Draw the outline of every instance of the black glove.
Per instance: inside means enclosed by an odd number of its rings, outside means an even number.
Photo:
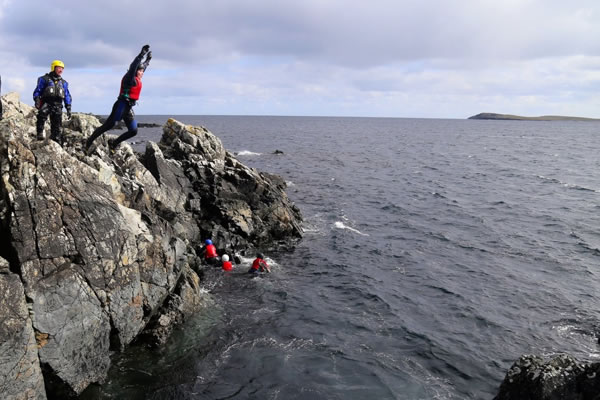
[[[70,120],[72,116],[71,110],[71,106],[66,106],[67,118],[68,119]]]
[[[146,62],[149,62],[152,58],[152,53],[153,52],[149,51],[146,56]]]
[[[41,107],[41,99],[40,97],[36,97],[35,99],[34,97],[34,102],[35,108],[39,110]]]
[[[140,54],[141,55],[143,56],[144,55],[149,52],[150,46],[146,44],[146,45],[143,46],[141,51]]]

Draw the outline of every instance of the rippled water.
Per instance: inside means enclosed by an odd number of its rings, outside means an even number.
[[[305,214],[305,238],[292,253],[267,254],[275,270],[267,279],[247,279],[244,266],[228,276],[212,270],[205,283],[209,301],[205,310],[181,329],[163,349],[154,352],[136,348],[117,358],[108,383],[88,392],[89,398],[221,399],[492,399],[508,367],[523,353],[546,355],[567,351],[582,359],[597,360],[600,356],[597,341],[600,278],[599,191],[600,124],[588,122],[538,122],[352,118],[180,116],[176,119],[209,128],[245,164],[283,176],[289,185],[288,194]],[[160,137],[157,129],[144,129],[137,139]],[[164,122],[166,117],[140,117],[143,122]]]

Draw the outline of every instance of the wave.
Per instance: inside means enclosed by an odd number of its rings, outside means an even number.
[[[370,236],[367,234],[365,234],[354,228],[350,227],[346,225],[341,221],[337,221],[334,223],[334,227],[338,229],[345,229],[363,236]]]
[[[307,234],[316,233],[321,233],[321,231],[318,227],[309,225],[308,224],[304,224],[303,223],[302,228],[303,233],[309,233]]]
[[[591,238],[586,238],[583,234],[579,234],[572,230],[569,235],[577,240],[577,245],[590,252],[595,255],[600,255],[600,244],[597,243],[595,244],[591,242],[595,241]]]
[[[258,153],[247,150],[243,150],[239,152],[235,152],[233,153],[237,156],[258,156],[262,155],[262,153]]]
[[[585,191],[589,191],[593,192],[600,193],[600,189],[594,189],[583,186],[577,184],[573,184],[559,180],[560,179],[546,177],[542,175],[534,175],[538,178],[547,182],[552,183],[558,184],[570,189],[580,190]]]
[[[551,327],[553,331],[555,331],[558,337],[565,341],[571,342],[578,348],[578,352],[590,359],[596,359],[600,358],[600,353],[597,349],[598,337],[598,325],[597,321],[587,320],[580,321],[576,318],[569,318],[560,320],[553,323]]]

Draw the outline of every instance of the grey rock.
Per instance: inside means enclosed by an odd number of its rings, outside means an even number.
[[[43,379],[38,358],[38,351],[33,329],[26,302],[23,286],[18,275],[10,272],[8,262],[0,257],[0,378],[0,393],[3,399],[10,400],[33,399],[46,399]]]
[[[168,339],[173,330],[174,326],[183,323],[203,308],[212,304],[210,297],[202,289],[200,279],[196,273],[189,267],[186,267],[183,272],[182,279],[180,279],[176,288],[169,296],[159,311],[150,322],[142,333],[138,338],[139,341],[151,347],[157,347],[165,343]]]
[[[87,155],[82,150],[83,142],[100,123],[94,115],[76,113],[64,123],[66,140],[63,147],[52,141],[35,141],[35,109],[21,103],[13,94],[3,97],[7,117],[0,124],[0,239],[4,244],[0,249],[0,256],[10,261],[10,267],[0,264],[0,285],[7,285],[12,293],[19,293],[13,306],[22,312],[26,297],[30,302],[31,314],[12,330],[0,330],[3,355],[21,354],[27,372],[16,376],[9,386],[35,392],[40,388],[39,370],[43,374],[48,398],[76,398],[90,383],[103,381],[110,365],[110,352],[121,350],[138,338],[148,337],[156,346],[166,341],[174,326],[184,321],[207,303],[200,285],[201,263],[197,255],[204,238],[211,237],[218,247],[234,253],[252,247],[288,244],[301,237],[301,214],[285,195],[283,179],[244,166],[225,150],[220,140],[205,128],[186,125],[172,119],[165,124],[163,136],[159,144],[148,142],[144,155],[134,153],[130,145],[124,142],[113,154],[106,146],[106,138],[99,138],[97,146]],[[0,308],[0,322],[11,319],[8,305]],[[33,332],[37,339],[37,349],[31,350]]]
[[[519,358],[508,371],[506,376],[500,387],[499,392],[494,399],[501,400],[597,400],[600,392],[600,363],[583,363],[566,354],[561,354],[547,361],[535,355],[524,355]]]

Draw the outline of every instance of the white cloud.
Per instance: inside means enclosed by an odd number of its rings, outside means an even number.
[[[16,90],[28,101],[37,76],[45,73],[51,59],[60,58],[67,65],[64,76],[70,82],[77,110],[108,113],[118,90],[119,82],[129,63],[145,42],[151,44],[154,58],[144,78],[144,89],[137,113],[268,114],[370,115],[440,117],[465,117],[484,110],[522,114],[547,114],[561,112],[586,116],[599,116],[596,94],[599,85],[600,45],[595,38],[600,37],[600,3],[584,0],[573,3],[555,0],[463,1],[375,0],[364,4],[335,0],[276,1],[210,0],[200,2],[181,0],[144,5],[128,0],[96,2],[64,1],[53,5],[37,0],[18,2],[0,0],[0,56],[2,60],[3,91]]]

